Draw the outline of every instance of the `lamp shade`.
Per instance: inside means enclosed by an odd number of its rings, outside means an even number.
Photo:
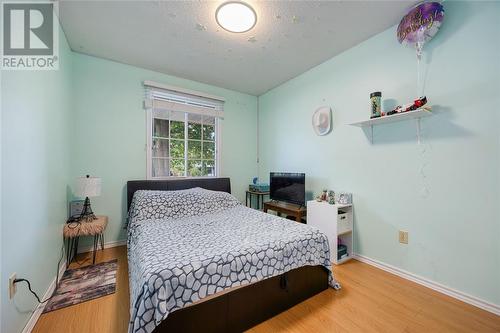
[[[88,175],[84,177],[78,177],[76,184],[75,195],[79,197],[93,197],[100,196],[101,192],[101,177],[91,177]]]

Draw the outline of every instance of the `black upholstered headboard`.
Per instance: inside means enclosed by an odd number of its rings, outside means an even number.
[[[231,193],[230,178],[194,178],[192,179],[159,180],[135,180],[127,182],[127,211],[129,208],[135,191],[140,190],[161,190],[166,191],[179,190],[200,187],[208,190],[221,191]]]

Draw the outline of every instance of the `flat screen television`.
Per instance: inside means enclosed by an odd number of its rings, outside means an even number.
[[[300,205],[305,205],[305,173],[292,173],[270,172],[270,199],[273,200],[282,201]]]

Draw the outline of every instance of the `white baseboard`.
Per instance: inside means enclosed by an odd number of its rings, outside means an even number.
[[[454,298],[500,316],[500,306],[486,301],[441,284],[396,267],[371,258],[358,254],[354,254],[354,259],[373,266],[398,276],[429,288]]]
[[[115,247],[122,246],[126,245],[126,240],[120,240],[116,241],[107,242],[104,244],[104,248],[111,248]],[[87,246],[79,247],[78,249],[78,253],[92,252],[93,250],[93,246],[91,245]],[[99,248],[100,250],[100,245]]]
[[[42,303],[37,306],[33,311],[29,319],[22,332],[23,333],[30,333],[33,329],[41,314],[42,314],[47,302],[46,303]],[[54,291],[56,287],[56,276],[54,278],[43,296],[42,301],[50,297]],[[66,269],[66,257],[64,257],[60,264],[59,269],[59,280],[64,273]]]

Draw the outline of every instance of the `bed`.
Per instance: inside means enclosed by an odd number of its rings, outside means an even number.
[[[127,202],[129,210],[128,236],[127,240],[131,305],[129,332],[241,332],[332,286],[338,287],[332,273],[327,237],[317,229],[245,207],[230,194],[230,182],[228,178],[202,179],[147,181],[128,181],[127,186]]]

